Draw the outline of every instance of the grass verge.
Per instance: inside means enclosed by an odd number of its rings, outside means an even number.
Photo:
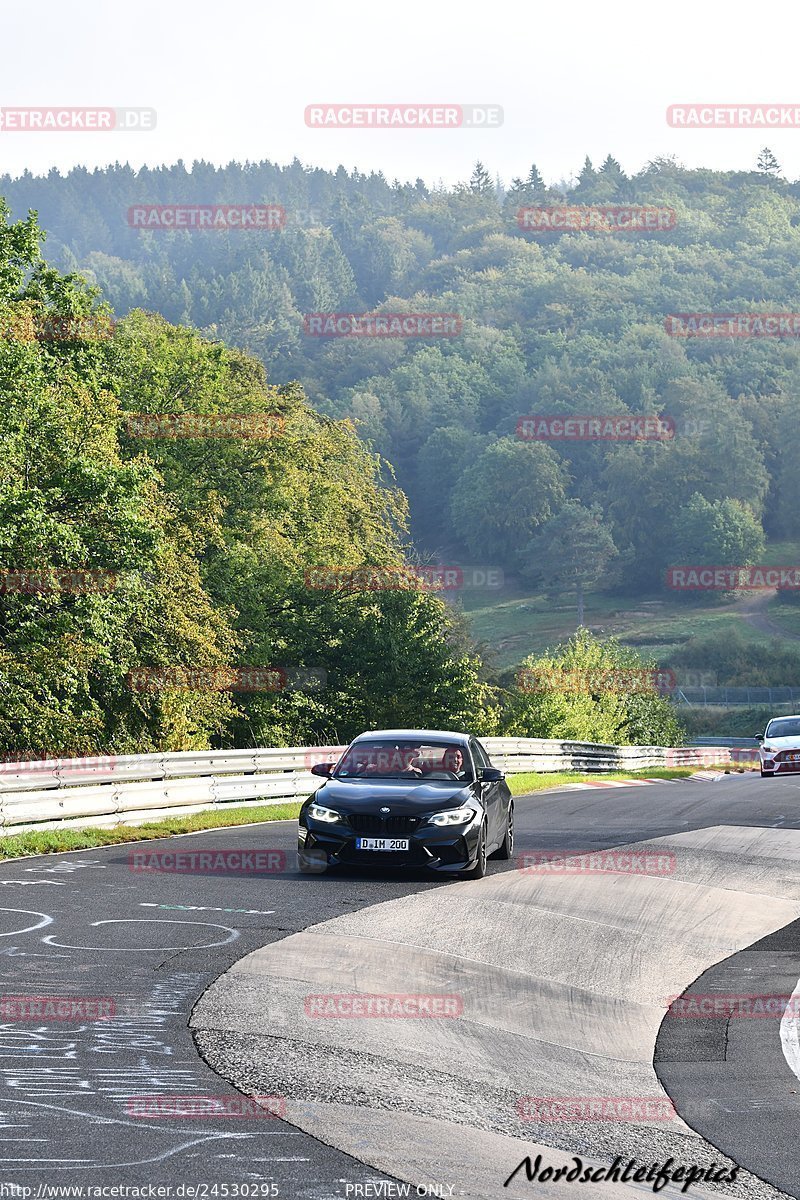
[[[136,826],[117,826],[110,828],[57,828],[0,837],[0,862],[27,856],[87,849],[136,841],[165,838],[175,835],[219,828],[297,818],[300,802],[290,802],[286,804],[213,810]],[[513,795],[529,794],[570,782],[598,781],[599,774],[566,771],[546,774],[527,773],[507,777]],[[635,778],[684,778],[692,774],[696,767],[669,769],[654,769],[635,772],[616,772],[603,774],[602,778],[613,780]]]
[[[655,768],[638,771],[625,772],[621,771],[604,773],[595,772],[589,773],[573,771],[566,771],[551,773],[526,773],[507,777],[513,796],[531,793],[573,782],[596,782],[601,779],[610,781],[643,778],[674,779],[687,778],[698,770],[697,766],[680,768]]]
[[[117,826],[110,828],[75,828],[32,831],[0,838],[0,861],[26,856],[92,848],[135,841],[163,838],[173,835],[225,827],[295,818],[299,813],[300,801],[277,805],[246,807],[232,807],[223,811],[211,810],[182,817],[178,816],[151,823],[134,826]]]

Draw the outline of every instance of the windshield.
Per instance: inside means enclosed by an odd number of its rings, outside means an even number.
[[[794,717],[786,718],[774,719],[768,723],[765,737],[772,738],[789,737],[800,736],[800,718]]]
[[[346,752],[334,774],[336,778],[409,779],[439,780],[469,782],[473,780],[471,765],[465,748],[459,744],[410,741],[371,740],[358,742]]]

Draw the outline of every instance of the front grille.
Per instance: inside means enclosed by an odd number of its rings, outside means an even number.
[[[419,825],[419,818],[411,816],[393,816],[383,817],[377,814],[351,814],[348,819],[350,825],[357,833],[381,836],[398,836],[411,834],[415,832]]]

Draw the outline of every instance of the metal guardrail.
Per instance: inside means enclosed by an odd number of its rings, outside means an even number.
[[[758,745],[756,737],[697,737],[691,744],[699,747],[703,746],[707,747],[712,746],[732,748],[757,748]]]
[[[675,697],[689,706],[718,707],[795,705],[800,707],[800,688],[788,687],[681,687]]]
[[[345,748],[328,746],[164,753],[135,756],[60,759],[0,764],[0,829],[6,832],[65,826],[137,824],[176,813],[187,814],[230,804],[238,806],[276,804],[308,795],[319,780],[309,772],[313,763],[336,760]],[[490,738],[483,740],[494,765],[509,773],[573,770],[604,772],[623,768],[631,770],[670,766],[727,765],[732,759],[731,750],[717,746],[669,748],[657,747],[623,747],[548,739]]]

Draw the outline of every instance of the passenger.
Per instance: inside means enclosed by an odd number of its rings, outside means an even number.
[[[471,778],[471,774],[465,763],[463,752],[459,747],[453,747],[448,749],[445,753],[443,761],[444,769],[455,775],[458,780],[463,781],[469,781]]]

